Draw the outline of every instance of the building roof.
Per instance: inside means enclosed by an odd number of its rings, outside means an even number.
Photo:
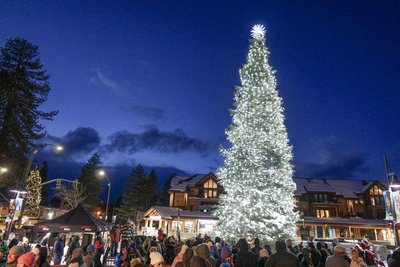
[[[342,195],[347,198],[354,198],[358,197],[358,194],[362,193],[375,183],[379,183],[384,189],[385,187],[383,184],[376,181],[364,180],[327,179],[318,178],[297,178],[293,179],[297,186],[295,194],[299,196],[302,194],[309,192],[328,192],[337,193],[338,195]]]
[[[306,224],[329,225],[333,225],[354,226],[378,226],[387,227],[388,223],[384,220],[380,219],[366,219],[358,217],[348,218],[333,217],[331,218],[321,218],[308,216],[304,216],[304,223]],[[299,221],[298,223],[303,223],[303,221]]]
[[[174,191],[183,192],[187,191],[187,188],[193,187],[206,178],[210,174],[214,176],[214,174],[210,173],[206,174],[196,174],[192,176],[174,176],[171,181],[170,191]]]
[[[166,219],[170,220],[177,217],[188,218],[209,219],[217,219],[217,217],[208,212],[196,211],[183,210],[179,208],[172,207],[158,206],[154,206],[144,213],[143,217],[148,216],[148,215],[153,209],[157,211],[160,216],[164,219]]]

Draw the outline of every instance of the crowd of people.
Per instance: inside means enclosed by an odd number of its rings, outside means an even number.
[[[25,238],[20,242],[14,238],[7,244],[1,241],[0,248],[0,267],[48,267],[62,264],[68,267],[95,267],[104,266],[107,256],[112,262],[107,261],[107,266],[127,267],[360,267],[385,266],[377,257],[372,245],[368,240],[364,239],[353,245],[346,252],[346,247],[336,243],[329,244],[321,242],[301,242],[295,245],[291,239],[274,241],[273,247],[267,244],[262,244],[258,238],[253,238],[252,240],[240,239],[235,243],[229,244],[222,238],[198,234],[195,238],[183,241],[173,236],[168,236],[160,229],[158,235],[145,238],[135,238],[133,228],[128,224],[123,227],[114,226],[106,237],[107,242],[103,241],[104,233],[97,232],[92,244],[82,247],[79,236],[71,236],[67,242],[65,234],[60,234],[52,247],[29,244],[29,240]],[[400,248],[394,250],[387,260],[387,267],[400,267]]]

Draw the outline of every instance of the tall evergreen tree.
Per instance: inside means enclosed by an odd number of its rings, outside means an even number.
[[[167,206],[169,206],[169,201],[170,195],[168,191],[169,191],[171,184],[173,176],[174,177],[178,174],[174,173],[173,173],[166,179],[163,185],[162,191],[157,200],[157,204]]]
[[[153,168],[147,177],[147,181],[146,184],[147,188],[145,198],[146,199],[145,204],[144,210],[148,210],[151,207],[156,203],[156,196],[158,188],[157,184],[157,180],[158,180],[156,171]]]
[[[42,120],[52,120],[58,111],[43,112],[39,108],[47,99],[50,88],[48,80],[49,76],[43,68],[39,56],[38,46],[32,44],[22,38],[10,38],[1,49],[0,58],[0,161],[13,169],[13,177],[21,177],[26,163],[26,157],[32,150],[35,146],[35,142],[41,138],[46,134],[45,128],[41,123]],[[11,183],[2,183],[6,186],[18,182],[14,179],[10,179]],[[21,173],[17,173],[19,169]]]
[[[91,157],[85,165],[81,169],[81,175],[78,180],[80,186],[84,191],[86,197],[84,203],[94,209],[100,202],[101,186],[101,180],[96,174],[97,170],[101,169],[101,161],[99,155],[96,153],[91,156]]]
[[[36,168],[31,171],[26,183],[27,187],[27,194],[25,202],[24,211],[25,215],[30,216],[36,217],[39,216],[40,210],[39,211],[39,207],[41,200],[41,191],[42,187],[37,185],[39,185],[42,183],[42,179],[41,179],[39,170]]]
[[[293,169],[291,164],[292,156],[292,149],[289,144],[287,131],[284,122],[282,100],[278,95],[274,71],[268,62],[268,52],[265,41],[265,34],[264,27],[256,24],[253,28],[247,62],[240,70],[241,86],[236,88],[234,99],[235,108],[231,111],[232,123],[226,132],[227,138],[231,144],[230,149],[222,149],[224,164],[217,172],[217,176],[226,193],[222,195],[215,214],[219,217],[218,229],[224,237],[231,240],[241,237],[248,237],[256,236],[265,242],[295,236],[295,223],[298,217],[293,200],[294,192],[296,186],[292,179]]]
[[[42,183],[44,183],[48,181],[48,164],[45,160],[45,162],[43,162],[41,167],[40,170],[39,170]],[[47,184],[46,185],[42,185],[41,192],[41,205],[47,205],[49,204],[48,189],[49,188]]]
[[[124,189],[121,200],[122,200],[121,206],[116,209],[117,217],[121,218],[124,221],[135,219],[137,210],[141,211],[145,210],[146,201],[147,185],[147,178],[143,166],[139,164],[136,166],[131,174],[128,178],[127,184]]]

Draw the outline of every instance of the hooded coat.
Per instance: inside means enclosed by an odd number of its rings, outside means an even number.
[[[266,267],[296,267],[300,266],[300,263],[297,257],[292,253],[287,251],[286,245],[284,241],[276,241],[276,253],[273,253],[268,259],[266,263]]]
[[[217,263],[215,259],[210,256],[210,251],[208,246],[206,245],[208,244],[203,244],[196,246],[194,250],[196,256],[197,255],[198,255],[205,259],[207,267],[217,267]]]
[[[255,267],[257,266],[258,256],[253,252],[249,250],[249,247],[247,242],[245,239],[241,239],[237,242],[236,246],[238,250],[234,263],[235,267]]]

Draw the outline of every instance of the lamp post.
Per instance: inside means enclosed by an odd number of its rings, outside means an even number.
[[[110,196],[111,184],[111,183],[107,174],[105,171],[105,170],[102,169],[98,171],[98,175],[101,177],[105,177],[107,179],[108,183],[108,192],[106,206],[105,217],[106,222],[108,218],[108,209]]]

